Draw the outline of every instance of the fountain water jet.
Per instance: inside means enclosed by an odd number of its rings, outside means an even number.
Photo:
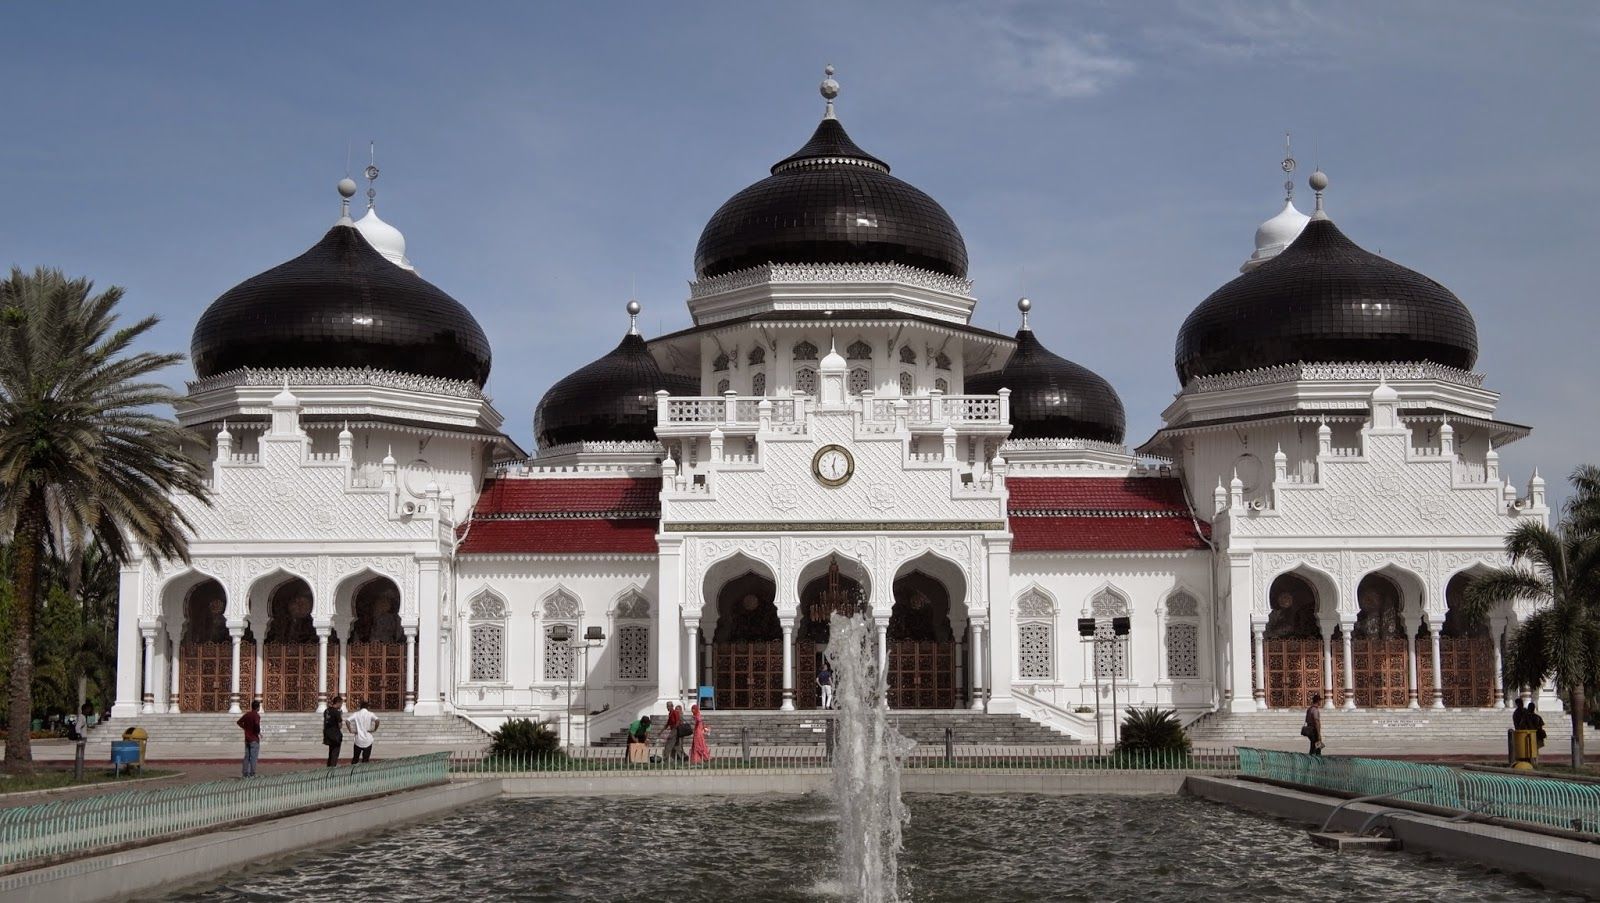
[[[834,674],[836,716],[833,761],[835,803],[838,810],[838,869],[843,892],[864,903],[894,903],[898,898],[898,855],[902,849],[902,827],[910,817],[900,795],[900,762],[913,745],[889,725],[885,678],[873,659],[876,646],[870,621],[862,613],[849,618],[836,613],[831,616],[827,656]]]

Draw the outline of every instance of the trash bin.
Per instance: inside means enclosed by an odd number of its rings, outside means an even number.
[[[142,727],[134,726],[125,730],[122,735],[123,741],[136,741],[138,745],[138,758],[137,763],[141,771],[145,764],[148,734]]]
[[[1513,768],[1521,770],[1532,770],[1538,755],[1537,730],[1513,730],[1511,740],[1513,764]]]

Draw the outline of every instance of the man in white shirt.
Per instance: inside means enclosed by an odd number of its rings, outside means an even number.
[[[354,740],[352,766],[364,762],[370,761],[371,750],[374,740],[372,732],[379,728],[380,721],[368,708],[368,702],[364,699],[359,701],[357,710],[346,717],[346,722],[354,732]]]

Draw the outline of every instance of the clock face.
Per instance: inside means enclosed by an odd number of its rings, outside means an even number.
[[[843,447],[836,445],[827,445],[818,450],[813,459],[813,471],[817,481],[830,486],[839,486],[848,481],[853,474],[854,462],[849,452]]]

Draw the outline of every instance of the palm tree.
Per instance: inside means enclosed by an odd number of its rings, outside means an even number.
[[[1539,609],[1524,621],[1508,641],[1502,677],[1511,686],[1540,686],[1549,675],[1570,694],[1569,712],[1573,731],[1573,768],[1582,768],[1586,691],[1600,676],[1600,533],[1581,521],[1580,511],[1592,509],[1599,498],[1587,492],[1580,475],[1595,468],[1581,468],[1572,479],[1579,493],[1568,505],[1556,531],[1537,523],[1522,523],[1508,535],[1505,545],[1513,565],[1481,574],[1470,581],[1464,595],[1466,616],[1481,622],[1502,600],[1524,600],[1540,603]]]
[[[174,392],[149,378],[182,360],[182,355],[130,351],[134,342],[158,322],[153,316],[119,328],[114,311],[123,293],[117,286],[93,295],[91,282],[42,267],[29,274],[15,268],[0,285],[0,536],[11,535],[10,575],[13,591],[9,714],[5,766],[9,772],[31,772],[32,661],[33,629],[49,554],[71,555],[72,549],[53,548],[59,535],[74,549],[92,541],[118,565],[129,560],[135,547],[154,559],[186,559],[190,524],[174,503],[176,493],[208,498],[199,465],[182,451],[191,434],[156,411],[176,401]]]

